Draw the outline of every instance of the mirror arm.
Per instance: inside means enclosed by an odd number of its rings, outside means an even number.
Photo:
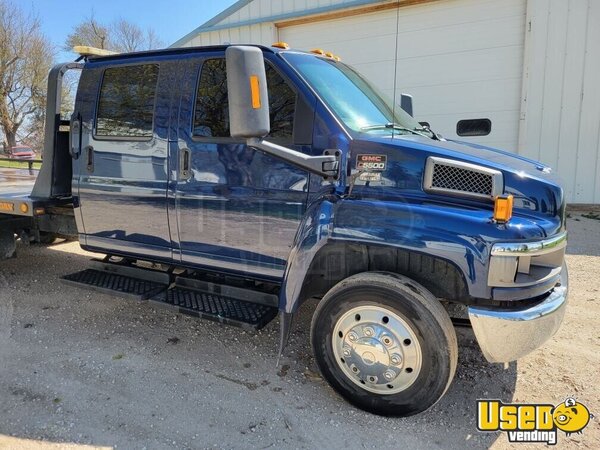
[[[338,180],[339,174],[341,151],[337,149],[329,150],[325,150],[323,156],[309,156],[303,153],[264,140],[260,138],[247,138],[247,144],[248,146],[262,151],[270,155],[286,161],[310,172],[322,176],[328,180]]]

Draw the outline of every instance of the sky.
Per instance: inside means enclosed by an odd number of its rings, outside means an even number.
[[[77,24],[89,17],[92,11],[96,20],[101,23],[109,23],[118,18],[123,18],[136,24],[142,28],[152,27],[164,43],[168,46],[233,4],[234,0],[96,0],[8,0],[26,10],[35,12],[41,20],[43,32],[47,36],[57,49],[57,60],[72,60],[74,54],[60,50],[67,36]]]

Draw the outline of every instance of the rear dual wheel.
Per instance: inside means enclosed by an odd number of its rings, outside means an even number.
[[[327,293],[316,309],[311,328],[311,339],[316,361],[323,375],[336,391],[357,407],[379,415],[407,416],[424,411],[436,403],[443,395],[451,383],[456,368],[458,351],[455,332],[448,315],[437,299],[423,287],[408,278],[396,274],[380,272],[367,272],[352,276],[340,282]]]

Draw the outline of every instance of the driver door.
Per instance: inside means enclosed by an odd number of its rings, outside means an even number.
[[[223,53],[213,53],[197,58],[191,65],[182,96],[178,130],[179,170],[175,196],[181,261],[187,264],[213,266],[238,272],[272,278],[280,278],[283,274],[295,235],[306,208],[308,192],[308,173],[292,165],[259,152],[230,137],[225,59]],[[270,140],[291,146],[298,93],[290,82],[271,64],[267,64],[268,87],[271,110],[271,130]]]

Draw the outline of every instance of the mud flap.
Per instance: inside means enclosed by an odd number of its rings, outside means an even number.
[[[277,366],[279,366],[279,362],[283,354],[284,349],[287,345],[291,331],[292,323],[294,314],[281,311],[280,314],[280,343],[278,356],[277,361]]]

